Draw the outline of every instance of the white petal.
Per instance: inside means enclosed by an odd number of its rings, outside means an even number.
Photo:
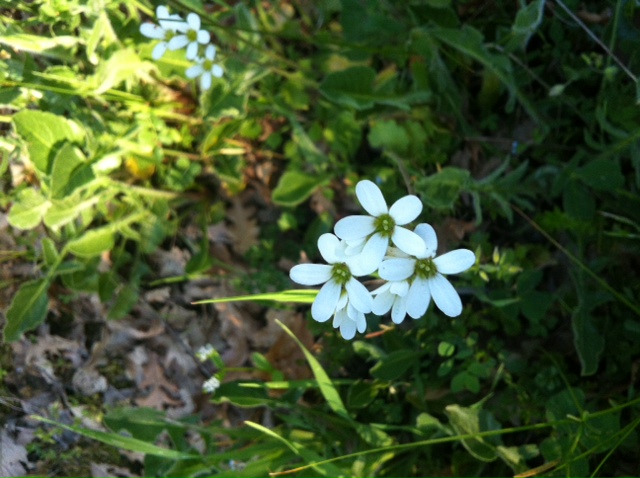
[[[215,57],[216,52],[216,48],[215,46],[211,44],[212,45],[208,45],[205,51],[205,57],[210,60],[213,61]]]
[[[186,23],[178,14],[174,14],[169,16],[164,19],[158,19],[158,24],[167,31],[177,32],[180,28],[184,33],[188,28]]]
[[[409,290],[409,282],[405,280],[401,280],[403,281],[396,281],[389,283],[391,284],[390,288],[390,292],[394,294],[402,297],[406,296]]]
[[[169,40],[168,45],[169,50],[170,50],[174,51],[182,48],[187,45],[189,41],[186,35],[177,35],[175,36]]]
[[[394,219],[397,225],[404,225],[416,219],[422,211],[423,206],[421,201],[415,196],[409,195],[401,198],[394,203],[389,210],[389,213]]]
[[[188,44],[186,52],[186,55],[185,55],[187,59],[191,60],[195,59],[198,53],[198,45],[196,42],[192,42]]]
[[[195,13],[191,12],[187,17],[187,22],[190,28],[196,31],[200,30],[201,23],[200,16]]]
[[[389,242],[388,238],[376,233],[368,240],[359,256],[358,265],[356,269],[359,273],[358,275],[365,275],[370,274],[379,268],[387,250]]]
[[[442,312],[451,317],[459,316],[462,311],[462,304],[459,295],[449,281],[440,274],[436,274],[434,277],[428,280],[429,287],[435,303]]]
[[[165,42],[159,42],[154,48],[152,52],[152,58],[155,60],[159,60],[165,53],[167,49],[167,43]]]
[[[427,249],[427,257],[434,257],[436,253],[438,244],[436,232],[432,226],[424,223],[417,225],[413,231],[421,237],[425,244]]]
[[[333,328],[338,328],[344,319],[345,320],[350,320],[347,315],[347,313],[346,308],[339,308],[336,312],[333,319],[332,324]]]
[[[341,321],[340,328],[340,332],[342,336],[346,340],[351,340],[355,336],[356,328],[356,322],[347,317]]]
[[[374,222],[374,218],[370,216],[358,215],[353,216],[348,216],[340,220],[335,224],[334,231],[337,236],[348,241],[361,239],[361,238],[365,237],[374,232],[375,228]]]
[[[373,299],[372,308],[373,313],[379,316],[385,315],[390,310],[393,305],[396,296],[389,292],[385,292],[379,294]]]
[[[363,333],[366,331],[367,324],[365,315],[363,313],[359,312],[358,311],[356,323],[356,327],[358,332]]]
[[[396,226],[391,239],[396,246],[402,251],[408,254],[421,258],[426,257],[427,249],[425,243],[419,235],[403,227]]]
[[[327,263],[332,264],[339,262],[342,262],[337,252],[340,245],[339,239],[333,234],[329,233],[325,233],[320,236],[317,243],[319,251],[322,256]]]
[[[472,251],[464,249],[458,249],[447,253],[434,259],[433,261],[438,271],[443,274],[456,274],[468,270],[475,262],[475,255]]]
[[[219,78],[223,76],[224,72],[223,68],[221,66],[217,65],[213,65],[211,72],[213,76],[217,77]]]
[[[394,302],[391,315],[392,321],[396,324],[402,323],[406,315],[407,311],[407,297],[399,297],[397,296]]]
[[[195,78],[203,74],[204,72],[202,65],[198,64],[193,66],[192,66],[185,71],[185,76],[188,78]]]
[[[425,279],[417,278],[411,285],[407,298],[406,306],[407,314],[411,316],[412,318],[417,319],[421,317],[426,313],[431,297],[429,285]]]
[[[367,313],[371,312],[372,300],[371,295],[364,285],[354,278],[352,277],[345,285],[349,298],[349,303],[360,312]]]
[[[312,317],[319,322],[326,322],[334,313],[342,291],[342,287],[332,280],[330,280],[322,286],[312,305],[311,309]]]
[[[204,90],[208,90],[211,86],[212,77],[210,72],[205,71],[202,76],[201,79],[201,89]]]
[[[156,17],[159,19],[169,18],[169,11],[167,6],[161,5],[156,8]]]
[[[331,279],[331,275],[332,267],[324,264],[300,264],[295,266],[291,269],[289,274],[291,279],[298,284],[311,286],[321,284]]]
[[[210,40],[210,33],[204,30],[199,30],[198,33],[197,38],[197,42],[201,44],[207,44]]]
[[[149,23],[145,23],[140,26],[140,33],[144,36],[153,39],[157,39],[162,40],[165,38],[166,34],[165,30],[157,25]]]
[[[387,204],[380,190],[376,184],[368,180],[361,180],[356,186],[356,194],[363,208],[372,216],[379,216],[388,212]]]
[[[415,259],[403,258],[394,258],[386,260],[381,263],[378,271],[381,278],[391,281],[396,281],[405,280],[413,274],[415,269]]]

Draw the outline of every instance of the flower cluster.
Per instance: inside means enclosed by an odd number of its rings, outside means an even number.
[[[185,21],[179,14],[169,14],[167,6],[158,6],[156,10],[158,25],[146,23],[140,26],[140,33],[149,38],[160,41],[152,50],[152,59],[159,60],[168,50],[173,51],[186,48],[186,58],[196,63],[185,71],[187,78],[200,78],[201,89],[206,90],[211,87],[212,77],[220,77],[224,74],[222,67],[215,63],[216,47],[210,43],[210,34],[206,31],[201,29],[201,18],[195,13],[189,13]],[[200,54],[201,50],[205,45],[204,54]]]
[[[362,180],[356,186],[356,195],[368,215],[348,216],[337,222],[334,229],[335,234],[327,233],[319,237],[318,244],[319,251],[327,264],[302,264],[294,266],[290,272],[291,279],[299,284],[311,286],[323,284],[311,308],[312,318],[323,323],[333,316],[333,324],[345,339],[352,339],[357,331],[363,333],[366,328],[366,313],[383,315],[391,311],[392,322],[400,324],[407,314],[416,320],[424,315],[432,298],[438,308],[448,316],[455,317],[463,311],[459,295],[443,274],[456,274],[469,269],[475,262],[475,253],[466,249],[457,249],[436,258],[437,237],[433,227],[427,224],[420,224],[412,231],[406,227],[422,213],[422,204],[416,196],[408,195],[398,200],[389,208],[379,188],[372,181]],[[355,278],[373,274],[376,270],[381,279],[386,281],[382,286],[370,292]]]

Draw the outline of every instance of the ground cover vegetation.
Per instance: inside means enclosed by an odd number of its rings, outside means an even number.
[[[143,0],[0,0],[0,305],[2,312],[0,469],[2,475],[191,476],[615,476],[640,474],[639,460],[640,256],[640,14],[637,2],[430,0],[151,1]]]

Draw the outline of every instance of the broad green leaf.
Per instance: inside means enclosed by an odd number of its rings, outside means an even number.
[[[51,204],[40,192],[32,188],[27,188],[20,191],[14,201],[8,216],[8,221],[13,227],[24,230],[32,229],[38,225],[49,208]]]
[[[53,229],[57,229],[74,220],[84,212],[89,210],[105,198],[98,195],[94,195],[84,200],[77,191],[76,193],[63,199],[51,201],[51,205],[44,214],[43,220],[46,225]],[[85,222],[90,222],[90,218],[82,216]]]
[[[574,338],[574,344],[580,360],[581,366],[581,376],[588,376],[596,373],[601,356],[604,350],[605,344],[604,336],[593,324],[594,318],[590,315],[590,310],[585,304],[581,303],[574,309],[572,316],[572,326]]]
[[[49,174],[51,162],[57,148],[65,141],[76,143],[82,141],[82,132],[76,124],[64,118],[51,113],[31,110],[24,110],[14,115],[12,119],[18,134],[26,141],[30,159],[38,170],[42,173]]]
[[[108,226],[101,228],[87,231],[80,237],[71,241],[67,245],[68,251],[80,257],[93,257],[113,248],[115,241],[114,227]]]
[[[112,88],[117,86],[124,81],[136,76],[143,66],[143,64],[138,55],[131,49],[118,49],[111,55],[107,61],[100,63],[96,73],[87,80],[95,85],[95,94],[101,94]]]
[[[378,394],[379,389],[372,383],[366,381],[358,380],[349,387],[347,398],[347,402],[349,409],[363,408],[369,405],[375,398]]]
[[[327,182],[326,178],[321,176],[294,171],[287,171],[282,176],[272,194],[272,198],[275,204],[282,206],[295,206],[301,203],[310,197],[317,188]]]
[[[486,430],[481,429],[480,420],[481,409],[462,407],[456,404],[452,404],[445,407],[445,413],[448,417],[452,426],[459,435],[476,434]],[[494,461],[497,457],[496,448],[481,437],[475,437],[461,440],[463,444],[470,454],[479,460],[487,462]]]
[[[41,240],[42,251],[45,264],[50,267],[59,261],[59,254],[57,250],[54,242],[50,238],[46,237]]]
[[[363,110],[372,107],[375,103],[372,93],[375,76],[375,71],[371,68],[363,66],[358,66],[329,74],[322,83],[320,87],[320,92],[329,99],[336,103],[351,107],[358,110]]]
[[[48,295],[49,282],[46,278],[28,282],[23,284],[14,296],[10,306],[6,313],[6,323],[4,329],[4,340],[10,342],[18,340],[23,332],[33,329],[42,323],[45,319],[47,315],[49,302]]]
[[[0,35],[0,44],[6,45],[14,49],[46,56],[63,60],[72,61],[76,60],[76,56],[72,49],[78,45],[81,41],[77,36],[54,36],[52,37],[20,33],[8,35]]]
[[[48,419],[37,415],[32,415],[31,418],[73,432],[114,447],[135,452],[147,454],[175,460],[181,460],[196,459],[200,456],[160,447],[148,442],[134,438],[121,435],[114,432],[107,432],[85,428],[80,426],[66,425]]]
[[[511,28],[511,37],[508,43],[508,48],[511,52],[517,48],[525,50],[531,36],[535,33],[542,21],[545,3],[545,0],[533,0],[532,2],[522,7],[517,13],[515,21]]]
[[[606,191],[612,191],[624,187],[624,178],[619,161],[612,159],[596,159],[591,161],[581,168],[576,171],[575,175],[587,185],[595,190]]]
[[[415,352],[414,350],[398,350],[388,354],[380,359],[371,369],[370,372],[373,377],[383,380],[397,380],[402,377],[405,371],[415,364],[419,363],[420,354]]]
[[[75,189],[94,179],[94,175],[92,170],[91,165],[87,164],[85,157],[79,148],[66,141],[58,150],[53,160],[51,168],[51,198],[56,199],[64,198]]]
[[[375,148],[380,148],[389,149],[400,154],[406,153],[410,144],[410,140],[407,131],[394,120],[380,121],[373,124],[368,135],[368,140],[370,145]]]

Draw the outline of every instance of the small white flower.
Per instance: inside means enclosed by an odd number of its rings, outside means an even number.
[[[210,356],[216,352],[214,347],[210,344],[207,344],[199,348],[195,355],[202,362],[204,362],[209,359]]]
[[[335,235],[328,233],[319,237],[318,247],[322,256],[328,264],[302,264],[294,266],[290,272],[291,279],[299,284],[311,286],[324,283],[312,305],[311,312],[313,319],[319,322],[326,322],[332,315],[339,314],[338,321],[336,327],[340,326],[343,336],[349,336],[351,324],[341,325],[345,314],[355,325],[354,329],[363,330],[367,327],[363,314],[371,312],[372,298],[365,286],[355,279],[356,273],[352,271],[350,259],[344,252],[345,245]],[[354,311],[360,312],[361,316]]]
[[[442,312],[451,317],[459,316],[462,311],[462,305],[459,295],[443,274],[457,274],[470,268],[475,263],[475,256],[472,251],[465,249],[451,251],[439,257],[435,257],[437,246],[437,238],[434,228],[427,224],[419,224],[414,231],[422,238],[427,252],[420,254],[414,254],[416,258],[393,258],[385,260],[380,264],[379,273],[383,279],[391,281],[400,281],[409,280],[410,285],[406,298],[406,313],[415,319],[419,318],[425,314],[432,296],[436,305]],[[388,297],[379,301],[389,301]]]
[[[333,328],[339,328],[341,334],[344,339],[348,340],[352,339],[355,335],[356,330],[362,334],[366,329],[366,319],[364,313],[356,309],[348,300],[347,294],[343,292],[335,313],[333,323]]]
[[[160,26],[149,23],[142,24],[140,27],[141,34],[151,39],[162,40],[154,48],[152,54],[152,58],[156,60],[160,59],[167,50],[169,41],[173,38],[175,33],[178,29],[183,27],[185,23],[181,16],[176,14],[169,14],[167,6],[158,6],[156,10],[156,15]]]
[[[213,376],[203,383],[202,388],[205,392],[213,394],[220,386],[221,385],[219,379],[215,376]]]
[[[362,180],[356,186],[356,194],[362,206],[370,215],[359,215],[346,217],[337,222],[335,226],[335,234],[346,241],[349,246],[362,249],[359,255],[358,271],[364,275],[369,274],[376,270],[387,252],[390,241],[402,251],[410,255],[418,256],[425,253],[425,245],[423,240],[415,233],[401,226],[406,225],[418,217],[422,210],[422,203],[416,196],[408,195],[399,199],[389,209],[379,188],[372,182],[368,180]]]
[[[187,69],[185,75],[186,73],[187,78],[195,78],[200,76],[200,82],[202,90],[208,90],[211,86],[212,76],[220,78],[223,74],[223,68],[214,63],[216,51],[215,45],[208,45],[205,52],[205,58],[197,58],[196,60],[197,64]]]
[[[198,44],[207,44],[210,40],[210,34],[204,30],[200,30],[201,20],[199,16],[195,13],[190,13],[187,18],[186,22],[177,26],[177,31],[182,34],[176,35],[168,41],[168,47],[171,51],[180,49],[186,46],[186,58],[190,60],[195,59],[198,53]]]

